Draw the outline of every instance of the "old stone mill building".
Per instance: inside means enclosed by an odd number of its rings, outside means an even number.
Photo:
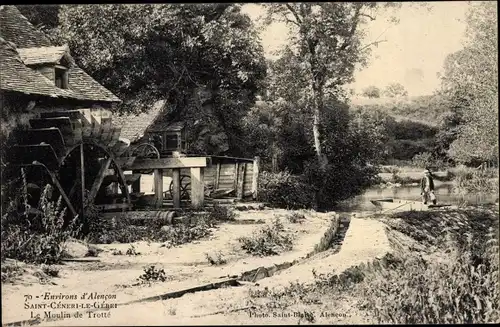
[[[188,131],[182,121],[165,121],[163,113],[169,106],[163,101],[158,101],[149,112],[132,116],[119,116],[113,112],[114,106],[122,101],[76,65],[67,46],[54,46],[45,34],[39,31],[13,6],[0,6],[0,34],[2,133],[2,173],[24,178],[31,202],[37,202],[46,183],[52,186],[54,199],[61,196],[71,215],[78,215],[86,206],[95,205],[105,212],[188,207],[200,209],[218,199],[235,200],[255,197],[257,193],[258,158],[235,158],[191,153],[186,138]]]

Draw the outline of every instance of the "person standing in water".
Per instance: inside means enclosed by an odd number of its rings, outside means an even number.
[[[424,170],[424,175],[421,180],[421,190],[422,200],[424,204],[427,204],[429,200],[432,201],[432,204],[436,205],[437,203],[436,197],[434,193],[434,183],[432,175],[429,169]]]

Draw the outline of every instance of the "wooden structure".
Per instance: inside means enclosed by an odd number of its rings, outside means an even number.
[[[153,171],[154,191],[153,205],[157,208],[161,208],[165,205],[181,209],[183,200],[187,200],[192,208],[199,209],[205,205],[205,199],[220,196],[228,197],[240,200],[246,197],[256,198],[258,186],[259,158],[250,159],[215,156],[203,156],[193,157],[165,157],[156,159],[132,157],[123,157],[115,160],[123,171],[130,170],[137,174],[143,171]],[[169,190],[163,190],[163,176],[167,176],[172,179]],[[141,193],[140,183],[133,183],[132,188],[132,193]],[[171,199],[166,199],[167,195]]]
[[[435,204],[437,205],[429,204],[427,205],[422,203],[421,201],[416,201],[400,199],[388,198],[372,200],[370,202],[374,205],[381,210],[388,211],[398,210],[401,211],[424,211],[435,208],[450,207],[450,205],[444,204]]]

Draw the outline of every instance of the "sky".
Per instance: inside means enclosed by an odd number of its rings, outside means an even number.
[[[409,3],[404,3],[398,11],[382,14],[373,22],[366,26],[367,33],[366,42],[372,42],[376,40],[386,40],[373,49],[368,66],[357,70],[354,76],[356,81],[347,87],[354,88],[357,93],[367,86],[374,85],[382,89],[390,83],[398,82],[405,86],[411,96],[425,95],[432,94],[440,85],[438,75],[442,70],[445,57],[450,53],[460,50],[463,46],[465,30],[465,16],[469,3],[465,1],[440,1],[428,3],[428,7],[413,6]],[[287,43],[288,27],[282,23],[273,23],[261,32],[261,38],[267,57],[272,58],[274,52]],[[258,17],[264,13],[262,7],[257,3],[243,5],[243,10],[259,25]],[[387,19],[393,14],[400,20],[396,25],[388,23]]]

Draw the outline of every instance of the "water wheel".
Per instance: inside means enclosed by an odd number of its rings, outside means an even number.
[[[55,201],[61,196],[70,216],[80,215],[90,204],[99,206],[101,210],[116,209],[126,210],[131,207],[130,197],[127,186],[127,181],[120,166],[116,163],[115,158],[125,151],[129,144],[126,140],[119,138],[121,129],[111,125],[111,116],[109,112],[97,109],[82,109],[78,110],[47,112],[42,112],[38,118],[29,119],[29,128],[14,135],[14,144],[10,147],[8,167],[10,171],[9,175],[15,178],[16,174],[22,174],[27,185],[28,197],[31,206],[36,206],[39,200],[45,185],[50,184],[53,191],[49,200]]]

